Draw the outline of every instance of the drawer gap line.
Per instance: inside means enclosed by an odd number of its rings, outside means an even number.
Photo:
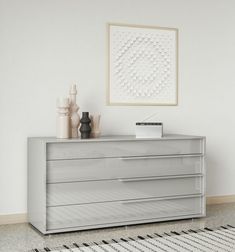
[[[84,180],[67,181],[49,182],[45,183],[49,185],[52,184],[59,184],[76,183],[84,182],[101,181],[117,181],[123,179],[130,179],[130,180],[125,182],[129,182],[141,182],[141,179],[148,181],[153,180],[163,180],[172,179],[195,178],[200,178],[204,176],[204,174],[202,173],[196,173],[192,174],[175,175],[165,176],[156,176],[142,177],[138,177],[118,178],[102,179]],[[139,181],[135,181],[135,179],[139,179]],[[132,181],[131,180],[132,178],[134,180]]]
[[[138,203],[138,202],[135,201],[139,201],[139,203],[143,203],[147,203],[148,200],[157,201],[171,200],[178,199],[196,198],[204,197],[204,195],[202,194],[187,194],[183,195],[179,195],[162,197],[156,197],[144,198],[130,199],[120,200],[104,201],[94,202],[82,203],[78,203],[56,205],[48,205],[46,206],[47,208],[60,207],[84,205],[97,204],[109,203],[116,202],[124,203],[125,201],[128,202],[132,201],[133,199],[133,203]]]
[[[191,153],[189,154],[177,154],[155,155],[150,155],[142,156],[144,155],[138,156],[114,156],[93,157],[75,158],[64,158],[50,159],[46,159],[46,161],[58,161],[75,160],[79,160],[102,159],[121,159],[125,160],[125,158],[133,158],[133,161],[135,157],[138,159],[138,158],[142,157],[147,159],[152,157],[156,157],[156,159],[161,158],[167,158],[172,157],[170,158],[189,157],[202,157],[205,155],[202,153]]]

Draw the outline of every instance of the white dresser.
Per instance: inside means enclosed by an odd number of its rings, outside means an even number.
[[[137,139],[133,136],[113,136],[82,140],[80,139],[59,140],[55,138],[47,138],[41,137],[28,139],[28,212],[29,222],[44,234],[69,231],[152,222],[199,217],[205,216],[205,170],[204,166],[205,146],[205,138],[196,136],[168,135],[160,139]]]

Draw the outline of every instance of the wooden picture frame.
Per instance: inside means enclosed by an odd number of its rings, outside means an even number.
[[[108,74],[107,105],[151,105],[171,106],[178,105],[178,29],[174,28],[134,25],[108,23]]]

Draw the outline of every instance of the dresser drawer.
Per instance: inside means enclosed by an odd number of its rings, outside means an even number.
[[[47,183],[81,181],[92,180],[111,179],[122,178],[142,177],[157,176],[169,176],[174,175],[197,174],[202,172],[203,162],[203,156],[173,156],[171,157],[151,156],[145,157],[116,158],[89,159],[67,160],[59,160],[47,161]]]
[[[115,157],[139,156],[154,155],[165,155],[188,154],[197,154],[202,153],[202,139],[188,139],[180,140],[153,140],[132,141],[92,142],[82,142],[50,143],[47,144],[47,160],[66,159],[92,158]]]
[[[202,177],[196,177],[185,177],[179,178],[177,177],[169,178],[149,177],[145,178],[129,179],[94,181],[70,183],[47,184],[47,206],[53,206],[75,204],[82,204],[100,202],[125,200],[156,197],[163,197],[183,195],[201,194]]]
[[[136,200],[116,202],[79,205],[52,207],[47,208],[47,230],[87,226],[98,225],[104,226],[108,224],[120,223],[120,225],[126,222],[135,222],[137,223],[143,221],[160,220],[164,218],[171,218],[173,219],[179,217],[185,218],[191,215],[202,215],[201,209],[203,199],[199,197],[195,198],[187,198],[163,200],[155,199]]]

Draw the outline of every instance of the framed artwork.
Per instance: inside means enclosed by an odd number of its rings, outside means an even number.
[[[175,28],[169,28],[133,25],[113,24],[108,24],[108,82],[107,103],[110,105],[177,105],[178,101],[178,30]]]

